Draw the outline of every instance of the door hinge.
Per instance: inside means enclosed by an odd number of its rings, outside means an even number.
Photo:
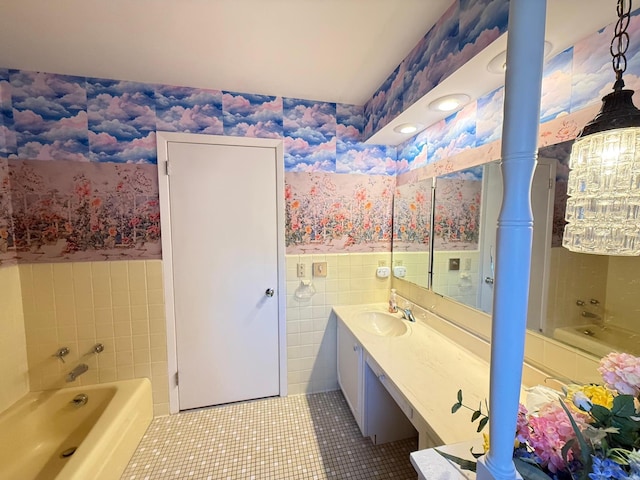
[[[555,179],[549,178],[549,187],[547,187],[551,190],[553,188],[554,180]]]
[[[170,173],[169,160],[165,161],[165,173],[167,176],[171,174]]]
[[[179,384],[179,374],[177,371],[174,376],[175,381],[175,385],[178,386]]]

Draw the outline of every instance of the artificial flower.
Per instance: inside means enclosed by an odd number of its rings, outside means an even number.
[[[626,353],[613,352],[602,358],[598,369],[606,386],[622,394],[632,395],[637,398],[640,393],[640,358],[634,356]]]

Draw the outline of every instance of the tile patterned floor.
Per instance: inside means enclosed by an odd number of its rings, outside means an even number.
[[[417,449],[417,439],[410,439],[376,446],[367,438],[363,438],[341,392],[335,391],[311,395],[265,399],[197,410],[154,419],[122,476],[122,480],[188,479],[199,480],[269,480],[328,479],[371,480],[376,479],[415,480],[418,476],[410,464],[409,453]]]

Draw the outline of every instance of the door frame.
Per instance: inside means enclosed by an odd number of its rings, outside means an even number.
[[[173,254],[172,250],[169,187],[169,177],[167,173],[168,147],[169,142],[246,147],[270,148],[274,150],[276,161],[276,194],[277,224],[277,264],[278,318],[279,384],[279,396],[287,396],[287,360],[286,333],[285,246],[284,164],[283,147],[283,139],[268,139],[157,131],[156,135],[158,162],[158,173],[162,255],[165,303],[167,350],[169,402],[169,410],[171,414],[179,412],[178,386],[176,380],[178,363],[177,356],[175,308],[173,282]]]

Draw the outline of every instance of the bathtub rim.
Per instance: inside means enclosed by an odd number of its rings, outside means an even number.
[[[152,388],[149,378],[138,378],[105,383],[29,392],[0,413],[0,419],[9,418],[34,403],[44,403],[52,396],[66,395],[71,398],[79,393],[87,393],[91,402],[91,390],[114,389],[114,394],[73,455],[57,474],[56,480],[85,480],[89,478],[96,480],[118,480],[126,467],[147,429],[153,417]]]

